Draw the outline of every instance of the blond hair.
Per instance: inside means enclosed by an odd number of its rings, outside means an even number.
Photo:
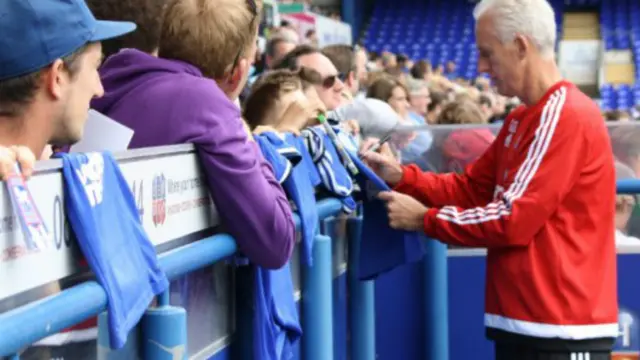
[[[201,70],[204,76],[215,79],[223,78],[232,68],[238,57],[246,56],[247,52],[255,44],[260,18],[260,13],[262,6],[262,0],[170,0],[167,5],[160,38],[159,56],[163,58],[176,59],[192,64]],[[255,14],[248,4],[253,1],[256,5]]]
[[[481,110],[476,103],[469,99],[459,99],[444,106],[435,123],[440,124],[482,124],[484,118]]]

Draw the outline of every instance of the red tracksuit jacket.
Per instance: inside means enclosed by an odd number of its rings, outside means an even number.
[[[530,107],[520,106],[509,115],[496,139],[485,153],[462,174],[443,174],[423,173],[415,166],[405,167],[402,181],[394,189],[410,195],[431,207],[424,219],[424,230],[427,235],[449,244],[488,248],[486,281],[485,322],[488,337],[495,340],[530,341],[538,348],[587,350],[610,349],[618,334],[616,282],[616,261],[614,235],[615,183],[614,161],[609,136],[597,105],[570,83],[562,81],[551,88],[538,104]]]

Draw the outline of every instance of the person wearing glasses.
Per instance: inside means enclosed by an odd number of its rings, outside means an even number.
[[[275,67],[277,69],[283,69],[296,70],[302,67],[306,67],[316,71],[321,75],[322,81],[316,87],[317,92],[328,111],[334,110],[344,103],[343,91],[345,90],[345,83],[340,79],[340,74],[330,59],[325,56],[321,51],[314,47],[309,45],[299,45],[285,56],[282,59]]]
[[[358,66],[356,55],[357,53],[352,46],[340,44],[326,46],[322,50],[322,54],[326,56],[333,64],[339,72],[340,78],[345,84],[345,88],[350,94],[353,97],[357,96],[360,90],[360,84],[361,72],[366,70],[362,64],[362,66]]]
[[[222,224],[227,232],[235,238],[241,252],[254,264],[269,269],[277,269],[287,263],[295,244],[295,228],[289,203],[284,192],[241,118],[240,109],[234,103],[246,83],[252,61],[255,56],[262,1],[249,0],[183,1],[168,0],[165,10],[165,20],[161,26],[158,57],[133,49],[123,50],[107,59],[100,71],[105,88],[105,96],[93,103],[94,108],[134,130],[131,146],[135,148],[186,143],[194,143],[198,151],[212,197],[219,211]]]

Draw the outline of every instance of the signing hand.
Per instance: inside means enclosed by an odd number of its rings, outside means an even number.
[[[398,184],[402,180],[403,170],[400,162],[396,159],[387,143],[385,143],[376,151],[369,150],[380,140],[369,138],[362,142],[360,153],[363,160],[375,173],[392,187]]]
[[[36,157],[30,149],[24,146],[16,146],[4,147],[0,146],[0,180],[6,180],[11,175],[15,173],[15,163],[18,162],[20,166],[23,177],[27,179],[32,175],[35,162],[36,162]]]
[[[429,209],[415,199],[407,195],[392,191],[378,193],[378,198],[386,203],[386,207],[388,212],[389,224],[392,228],[401,230],[414,231],[421,231],[424,227],[424,216]]]

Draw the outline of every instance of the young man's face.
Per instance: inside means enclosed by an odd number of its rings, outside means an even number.
[[[342,94],[345,84],[340,80],[338,72],[332,62],[325,56],[319,53],[314,53],[305,56],[301,56],[298,61],[299,65],[315,70],[321,75],[323,80],[322,85],[316,86],[316,90],[320,98],[328,110],[333,110],[342,104]]]
[[[48,85],[59,103],[58,114],[53,124],[52,135],[50,142],[57,145],[66,145],[75,143],[81,139],[87,118],[91,99],[103,96],[104,92],[98,71],[102,58],[102,51],[100,43],[92,43],[87,46],[85,51],[76,60],[77,72],[71,76],[67,69],[54,65],[49,76],[52,82]]]

